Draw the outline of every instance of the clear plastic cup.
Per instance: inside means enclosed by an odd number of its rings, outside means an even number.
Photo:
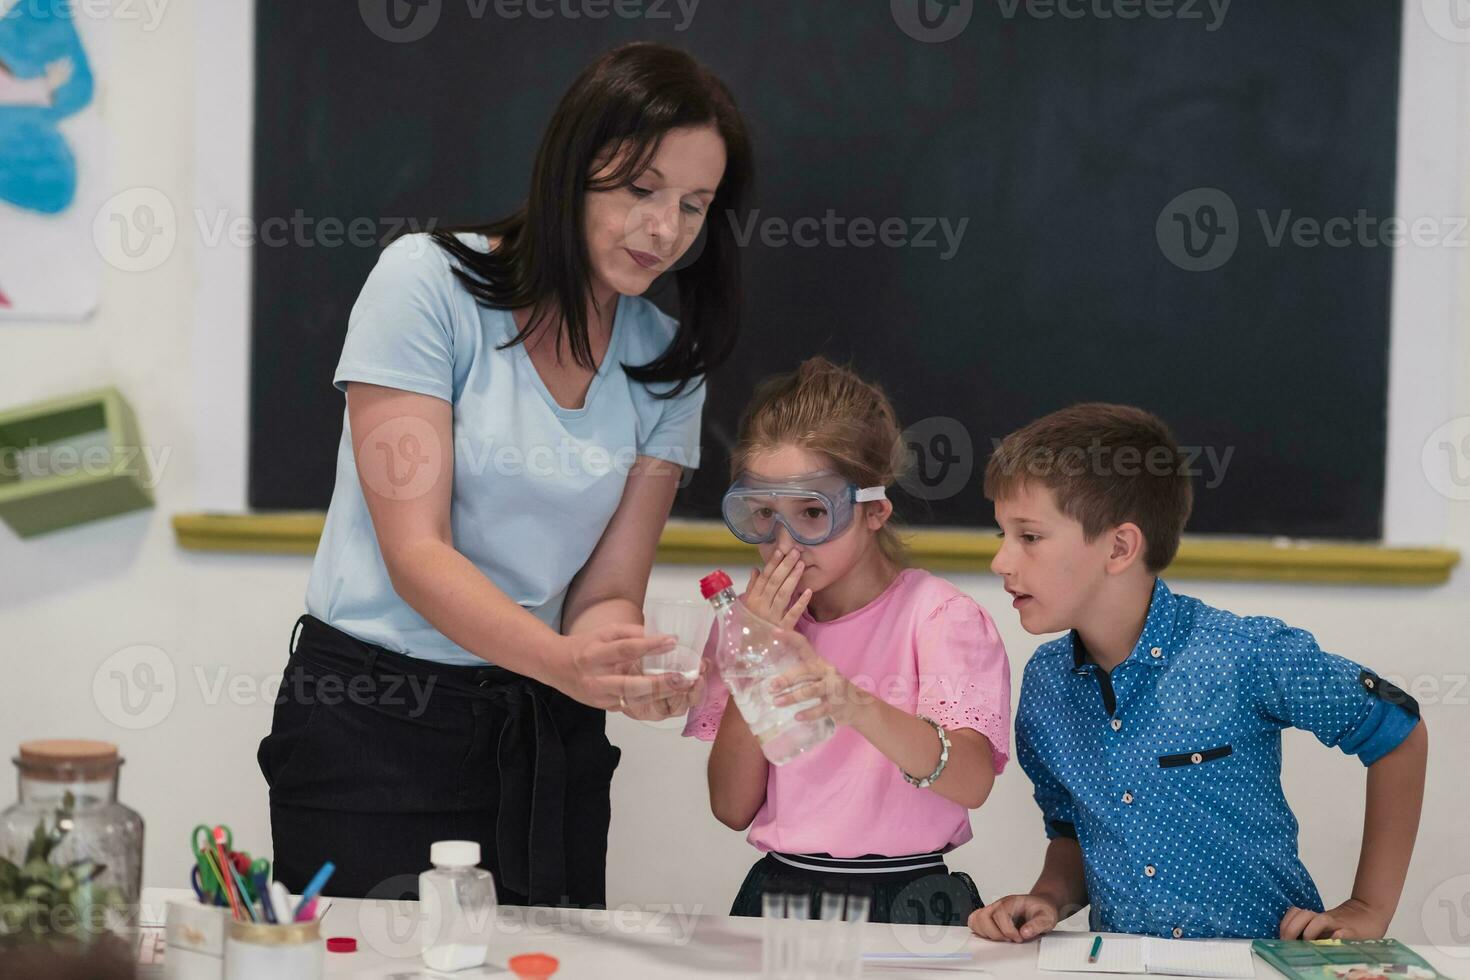
[[[675,599],[652,599],[647,602],[645,612],[646,632],[649,636],[666,635],[675,637],[677,646],[665,653],[645,656],[642,661],[642,672],[646,675],[678,674],[691,681],[697,678],[703,650],[709,637],[713,613],[708,603],[703,601]]]
[[[817,907],[819,921],[811,921],[813,906],[809,893],[789,894],[773,891],[762,894],[762,980],[824,980],[859,977],[863,971],[861,954],[864,926],[870,915],[870,896],[826,891],[819,895]]]

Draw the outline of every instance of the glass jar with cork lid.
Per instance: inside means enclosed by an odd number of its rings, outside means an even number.
[[[118,802],[118,777],[122,760],[115,745],[101,741],[57,740],[24,742],[13,761],[18,769],[18,801],[0,813],[0,951],[44,944],[59,952],[103,953],[109,946],[131,952],[137,945],[137,908],[140,897],[144,824],[139,814]]]

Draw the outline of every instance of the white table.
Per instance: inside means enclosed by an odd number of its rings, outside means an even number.
[[[423,967],[419,957],[421,924],[416,903],[334,899],[321,925],[323,937],[350,936],[359,940],[357,953],[326,955],[326,977],[414,980],[451,977],[473,980],[486,977],[509,978],[505,962],[514,954],[544,952],[561,961],[556,980],[689,980],[694,977],[760,978],[762,951],[762,919],[697,914],[670,908],[579,910],[503,906],[487,926],[490,948],[486,967],[453,974],[437,974]],[[938,971],[865,966],[866,976],[932,978],[990,976],[1021,979],[1096,978],[1097,974],[1041,973],[1037,968],[1037,944],[992,943],[974,936],[965,928],[870,924],[862,926],[864,952],[971,953],[969,968]],[[1442,950],[1420,943],[1414,948],[1448,977],[1470,980],[1470,948]],[[193,900],[189,891],[147,888],[143,895],[144,925],[161,923],[166,900]],[[1258,980],[1280,980],[1276,970],[1256,959]]]

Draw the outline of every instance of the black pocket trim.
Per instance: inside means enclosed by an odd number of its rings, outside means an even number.
[[[1228,744],[1216,748],[1194,752],[1160,756],[1158,759],[1160,767],[1169,768],[1201,764],[1231,755],[1233,751],[1232,746]]]
[[[1048,823],[1058,838],[1061,837],[1077,840],[1078,836],[1074,823],[1067,821],[1057,820],[1053,820]]]

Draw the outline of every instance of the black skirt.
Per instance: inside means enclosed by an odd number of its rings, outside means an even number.
[[[284,673],[270,734],[260,742],[257,760],[269,786],[276,879],[298,892],[326,860],[338,866],[326,891],[337,897],[417,898],[417,874],[428,869],[430,844],[444,838],[477,841],[503,904],[604,907],[610,783],[621,754],[605,737],[605,712],[581,704],[554,689],[498,666],[445,666],[410,657],[361,641],[307,614],[297,621],[301,631]]]
[[[908,923],[965,926],[972,912],[984,905],[972,878],[963,872],[949,872],[940,853],[894,857],[870,855],[861,858],[839,859],[826,854],[789,854],[770,852],[752,866],[729,912],[733,916],[762,916],[763,895],[770,893],[805,895],[812,918],[818,918],[823,894],[854,894],[871,897],[869,921],[884,923]]]

